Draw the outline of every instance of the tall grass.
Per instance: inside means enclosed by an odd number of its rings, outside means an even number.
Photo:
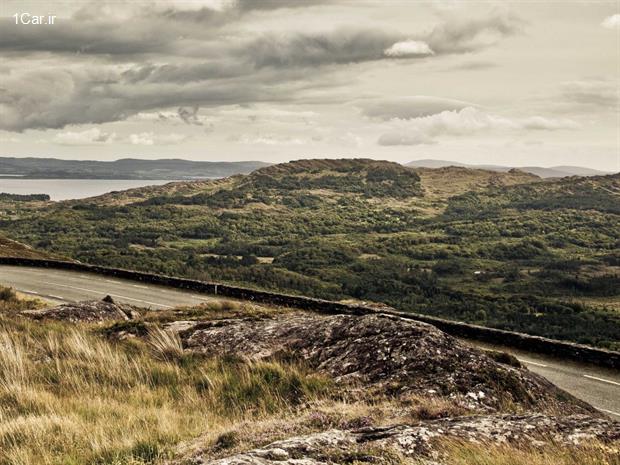
[[[158,342],[113,343],[82,328],[70,329],[63,325],[16,322],[0,316],[0,465],[85,464],[134,464],[157,463],[169,457],[177,444],[205,432],[229,428],[234,422],[264,419],[276,413],[291,411],[305,402],[328,394],[329,382],[297,366],[273,362],[254,363],[226,357],[207,360],[175,351],[174,359],[168,355],[177,342],[164,333],[154,336]]]

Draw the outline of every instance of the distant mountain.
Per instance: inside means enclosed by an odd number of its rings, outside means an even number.
[[[446,160],[423,159],[421,160],[416,160],[406,164],[405,166],[416,168],[441,168],[449,166],[453,166],[502,172],[507,172],[514,168],[544,178],[560,178],[570,176],[597,176],[611,174],[611,172],[606,172],[578,166],[564,166],[542,167],[532,166],[512,167],[497,165],[479,165],[467,164]]]
[[[26,178],[32,178],[91,179],[168,179],[172,180],[191,179],[218,178],[226,177],[238,174],[247,174],[257,169],[269,166],[268,163],[254,161],[228,162],[193,161],[178,159],[145,160],[128,158],[111,161],[66,160],[51,158],[38,158],[34,157],[24,158],[0,157],[0,176],[18,176]]]

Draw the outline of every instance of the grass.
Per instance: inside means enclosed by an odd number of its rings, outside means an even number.
[[[0,311],[8,312],[9,311],[18,311],[36,309],[41,308],[44,304],[41,300],[37,299],[27,298],[19,294],[13,289],[9,287],[0,286]]]
[[[0,465],[77,464],[128,464],[157,463],[172,455],[177,444],[197,436],[207,430],[216,431],[238,421],[254,421],[285,412],[292,412],[302,404],[328,395],[330,382],[298,366],[269,362],[254,363],[228,358],[203,359],[178,353],[174,339],[159,333],[149,342],[114,343],[92,333],[89,328],[67,328],[57,324],[44,324],[44,327],[2,316],[0,320]],[[174,358],[169,356],[171,347],[175,348]]]
[[[108,336],[114,332],[94,326],[32,321],[19,317],[15,312],[22,307],[40,306],[40,302],[20,299],[14,292],[0,289],[0,420],[0,465],[164,465],[169,459],[190,457],[198,449],[210,458],[223,457],[289,437],[333,429],[352,429],[390,424],[410,424],[423,420],[466,415],[467,411],[446,400],[409,395],[397,399],[352,386],[344,391],[325,377],[310,370],[293,357],[254,361],[228,356],[208,358],[184,352],[178,336],[162,328],[161,324],[177,319],[218,319],[227,316],[272,317],[278,310],[229,301],[208,303],[195,308],[182,308],[159,312],[143,312],[144,321],[132,322],[142,337],[128,337],[123,340]],[[450,465],[521,465],[618,464],[616,452],[592,445],[586,450],[546,446],[540,449],[518,448],[449,443],[444,446]],[[389,448],[375,449],[362,446],[346,453],[326,450],[324,455],[335,463],[368,463],[369,456],[378,464],[418,464],[416,460],[402,457]]]
[[[616,465],[620,464],[620,451],[618,447],[613,448],[594,443],[587,444],[581,447],[568,447],[558,444],[547,444],[540,447],[526,446],[519,448],[507,445],[495,446],[484,444],[476,444],[456,442],[444,445],[449,465]]]

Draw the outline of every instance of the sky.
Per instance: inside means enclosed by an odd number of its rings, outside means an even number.
[[[179,158],[210,161],[258,160],[280,162],[304,158],[364,157],[402,162],[431,158],[467,163],[518,166],[578,165],[608,171],[620,171],[620,1],[490,1],[334,0],[56,1],[0,0],[0,156],[112,160],[120,158]],[[56,16],[53,24],[33,24],[32,17],[37,16]]]

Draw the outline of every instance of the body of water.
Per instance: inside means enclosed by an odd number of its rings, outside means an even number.
[[[80,179],[34,179],[6,178],[0,180],[0,193],[23,194],[47,194],[55,201],[86,198],[99,195],[113,191],[117,191],[146,186],[151,185],[159,185],[171,182],[173,180],[124,180]]]

